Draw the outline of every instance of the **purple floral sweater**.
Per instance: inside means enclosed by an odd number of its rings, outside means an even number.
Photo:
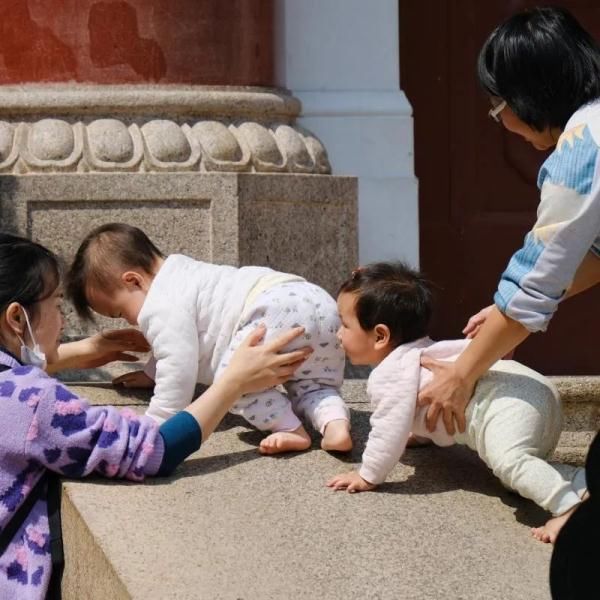
[[[11,368],[0,373],[0,426],[2,430],[0,444],[0,527],[4,528],[45,470],[49,469],[68,477],[83,477],[94,472],[105,476],[140,481],[147,475],[156,475],[161,465],[166,444],[155,422],[150,418],[136,415],[133,411],[104,406],[92,407],[42,370],[29,366],[22,366],[12,357],[0,350],[0,363]],[[45,597],[50,575],[49,531],[46,502],[40,500],[34,506],[25,522],[0,560],[0,599],[40,599]]]

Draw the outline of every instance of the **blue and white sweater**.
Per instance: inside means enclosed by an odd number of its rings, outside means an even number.
[[[541,167],[538,178],[541,197],[535,225],[525,238],[523,247],[514,254],[501,278],[494,300],[501,312],[518,321],[531,332],[544,331],[571,283],[582,260],[589,250],[600,257],[600,174],[599,169],[600,151],[600,100],[581,108],[570,118],[553,152]]]

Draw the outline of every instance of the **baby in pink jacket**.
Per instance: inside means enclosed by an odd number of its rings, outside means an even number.
[[[376,365],[367,383],[367,392],[372,405],[371,429],[359,470],[338,475],[328,482],[329,487],[356,492],[371,490],[383,482],[399,460],[410,441],[432,442],[439,446],[458,444],[467,445],[476,452],[506,487],[535,502],[555,516],[544,526],[533,530],[533,536],[542,541],[553,542],[561,525],[581,502],[586,490],[584,469],[545,461],[555,450],[562,428],[561,402],[552,383],[540,374],[512,360],[499,360],[479,381],[466,410],[466,432],[448,435],[440,419],[436,431],[429,432],[425,424],[427,407],[417,407],[418,391],[432,379],[432,373],[420,365],[422,356],[448,361],[455,361],[471,340],[458,340],[435,342],[426,336],[431,310],[431,291],[423,276],[400,263],[377,263],[356,270],[342,286],[337,301],[342,323],[338,336],[352,364]]]

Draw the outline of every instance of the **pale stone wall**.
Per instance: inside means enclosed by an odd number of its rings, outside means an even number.
[[[414,173],[412,109],[399,85],[399,29],[398,0],[378,0],[374,2],[359,0],[282,0],[276,4],[276,82],[290,90],[302,103],[300,123],[318,135],[326,147],[334,173],[356,175],[359,179],[359,254],[361,263],[383,259],[402,258],[418,266],[419,246],[418,197],[417,181]]]

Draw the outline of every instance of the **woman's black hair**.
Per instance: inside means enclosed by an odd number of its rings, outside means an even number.
[[[546,7],[527,10],[512,16],[493,31],[484,44],[479,55],[477,68],[479,81],[486,92],[492,96],[505,100],[512,111],[526,124],[539,131],[549,128],[564,128],[571,115],[582,106],[600,97],[600,48],[592,37],[566,9],[555,7]]]
[[[429,283],[421,273],[400,262],[378,262],[356,269],[348,280],[341,285],[338,293],[353,293],[357,295],[355,309],[357,318],[362,329],[370,332],[379,324],[384,324],[389,328],[392,347],[411,342],[426,335],[432,311],[432,295]]]
[[[52,252],[41,245],[30,240],[10,234],[0,232],[0,311],[4,311],[12,302],[19,302],[27,311],[32,320],[36,314],[36,303],[47,298],[52,295],[60,283],[60,266],[57,258]]]

